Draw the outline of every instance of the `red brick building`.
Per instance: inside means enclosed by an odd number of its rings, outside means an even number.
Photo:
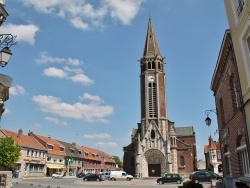
[[[249,159],[247,151],[246,143],[246,138],[245,119],[243,111],[241,91],[236,63],[232,41],[230,31],[226,29],[224,36],[216,66],[212,80],[211,85],[211,89],[214,93],[217,112],[218,128],[219,138],[221,147],[223,170],[224,182],[226,187],[234,187],[235,181],[244,176],[244,174],[248,174],[247,170],[249,169]]]
[[[193,126],[189,127],[177,127],[175,128],[177,140],[177,148],[178,168],[178,172],[181,174],[190,174],[197,169],[197,163],[196,146],[196,142],[195,131]]]

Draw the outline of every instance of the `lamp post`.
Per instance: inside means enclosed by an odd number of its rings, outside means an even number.
[[[210,110],[206,110],[205,113],[207,116],[207,118],[205,120],[206,125],[209,126],[211,125],[211,121],[212,121],[210,117],[209,119],[209,115],[211,112],[215,112],[213,113],[217,114],[216,109],[212,109]]]
[[[15,42],[16,36],[14,36],[11,34],[0,34],[0,47],[2,47],[2,50],[0,52],[0,63],[1,67],[5,67],[7,65],[12,54],[10,50],[10,48],[11,46],[16,44],[18,42]]]
[[[16,36],[11,35],[13,34],[0,34],[0,46],[2,49],[0,52],[0,65],[1,67],[5,67],[7,65],[12,54],[10,50],[10,48],[11,46],[16,44],[15,40]],[[9,89],[11,85],[12,81],[12,78],[6,75],[0,74],[0,121],[2,115],[5,110],[4,107],[4,103],[9,97]]]

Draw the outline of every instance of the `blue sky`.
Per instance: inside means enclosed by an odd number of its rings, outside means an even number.
[[[214,135],[217,125],[216,114],[211,112],[212,125],[208,128],[203,121],[206,117],[205,110],[215,109],[214,95],[210,89],[210,85],[224,33],[228,26],[223,0],[184,0],[180,1],[172,0],[80,0],[6,0],[6,6],[9,16],[0,29],[0,33],[11,33],[17,36],[17,45],[11,47],[12,56],[8,65],[1,69],[1,73],[12,77],[13,81],[10,91],[10,99],[4,103],[6,109],[1,121],[1,127],[14,131],[22,128],[26,135],[29,130],[38,134],[69,142],[76,142],[77,144],[99,149],[113,155],[123,157],[123,146],[130,144],[130,133],[140,120],[140,89],[139,82],[140,68],[138,60],[142,57],[149,15],[151,16],[161,53],[165,58],[165,71],[167,79],[167,96],[168,118],[175,123],[175,127],[195,126],[197,147],[198,159],[204,159],[203,146],[207,144],[210,133],[216,141],[219,135]]]

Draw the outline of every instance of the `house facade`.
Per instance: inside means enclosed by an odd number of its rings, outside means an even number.
[[[182,162],[187,161],[192,161],[192,165],[196,164],[195,160],[196,152],[192,150],[193,155],[186,155],[178,154],[178,147],[179,141],[176,134],[176,128],[173,122],[168,119],[167,114],[166,87],[166,81],[164,57],[161,55],[156,36],[151,19],[149,19],[143,56],[140,60],[140,75],[141,121],[137,124],[137,128],[132,130],[131,139],[131,143],[123,148],[124,152],[123,165],[126,172],[136,176],[139,178],[150,177],[156,177],[161,176],[165,173],[170,172],[176,173],[180,170],[184,173],[189,171],[191,169],[195,169],[195,166],[189,169],[188,169],[183,165],[181,169],[179,169],[180,157],[182,158]],[[184,138],[183,140],[186,145],[195,145],[195,138],[192,143],[186,143]],[[179,136],[182,134],[179,131]],[[184,150],[180,151],[184,153]]]
[[[99,150],[91,148],[84,146],[76,146],[80,149],[84,151],[84,167],[83,172],[86,174],[91,173],[98,174],[103,171],[111,171],[116,169],[116,164],[113,156],[107,154]]]
[[[64,146],[65,150],[65,166],[67,170],[65,170],[69,173],[65,175],[71,176],[75,176],[81,172],[84,171],[84,151],[80,149],[76,145],[76,143],[68,143],[63,141],[55,140]]]
[[[42,145],[35,139],[34,138],[27,135],[24,135],[22,129],[18,130],[18,132],[15,132],[3,129],[0,129],[0,137],[12,137],[17,144],[21,147],[21,150],[20,157],[13,172],[13,176],[22,178],[23,177],[28,177],[39,176],[44,177],[45,175],[46,168],[45,160],[47,156],[47,149]]]
[[[221,152],[220,143],[213,140],[211,136],[210,136],[208,140],[208,142],[209,144],[204,146],[205,164],[205,169],[208,169],[209,171],[213,171],[214,173],[222,175],[222,161]]]
[[[65,158],[66,154],[65,151],[65,147],[54,139],[50,137],[40,136],[42,135],[34,134],[33,132],[29,132],[28,135],[33,137],[39,142],[46,148],[48,152],[47,153],[46,163],[45,172],[46,176],[52,176],[52,174],[56,172],[61,172],[59,173],[63,174],[66,172],[67,175],[67,169],[65,169]]]
[[[213,76],[211,84],[211,89],[214,93],[218,124],[218,129],[221,152],[223,171],[224,183],[227,188],[235,187],[235,182],[242,180],[247,181],[249,173],[249,161],[247,145],[248,141],[246,125],[246,120],[244,112],[244,104],[242,95],[241,91],[239,74],[236,60],[234,50],[236,49],[232,40],[231,34],[231,30],[226,30],[224,36],[221,47],[216,66]]]

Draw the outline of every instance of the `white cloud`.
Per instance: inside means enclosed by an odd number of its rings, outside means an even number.
[[[45,117],[45,120],[52,122],[56,124],[63,125],[67,125],[67,122],[63,121],[58,120],[60,119],[49,117]]]
[[[113,114],[113,107],[109,105],[101,105],[95,102],[85,103],[79,103],[79,102],[72,104],[65,103],[60,100],[59,98],[51,96],[41,95],[37,95],[39,96],[35,96],[31,99],[38,104],[38,109],[44,112],[58,115],[62,117],[75,119],[78,120],[82,120],[88,122],[100,122],[107,123],[108,121],[106,117]]]
[[[77,74],[68,78],[74,82],[76,82],[83,83],[85,85],[89,85],[93,83],[93,79],[92,81],[87,75],[83,74]]]
[[[17,36],[16,41],[21,42],[30,43],[28,44],[33,45],[35,42],[35,36],[39,29],[36,25],[31,24],[27,25],[22,25],[8,24],[1,27],[1,33],[10,33],[14,36]]]
[[[85,134],[84,137],[90,139],[111,139],[111,135],[104,133],[100,133],[98,134]]]
[[[43,52],[42,51],[41,56],[39,59],[35,59],[36,63],[43,64],[53,63],[60,64],[65,63],[63,64],[68,64],[74,66],[78,66],[83,63],[83,62],[78,59],[72,58],[67,58],[55,57],[49,56],[47,52]]]
[[[19,85],[15,85],[17,86],[10,87],[9,91],[10,95],[22,95],[26,94],[24,87]]]
[[[115,142],[98,142],[95,144],[99,147],[107,147],[114,148],[118,146],[119,145]]]
[[[81,18],[77,17],[72,19],[71,18],[71,22],[74,27],[79,28],[85,30],[89,29],[89,24],[83,22]]]
[[[94,81],[87,76],[81,68],[70,68],[69,66],[65,66],[61,69],[53,67],[48,68],[44,69],[43,74],[46,76],[52,77],[63,78],[68,79],[74,82],[79,83],[86,85],[89,85],[93,83]],[[72,58],[65,58],[53,57],[48,55],[47,52],[42,52],[41,56],[39,59],[35,59],[36,63],[43,64],[55,63],[60,65],[61,64],[65,64],[74,66],[78,66],[84,63],[78,59]]]
[[[84,93],[82,97],[79,97],[80,100],[86,99],[92,101],[99,103],[103,103],[104,102],[99,96],[95,96],[88,93]]]
[[[67,74],[64,70],[53,67],[48,68],[44,69],[43,74],[50,77],[54,77],[63,78],[67,77]]]
[[[112,17],[119,20],[120,21],[124,24],[127,25],[131,23],[132,19],[136,16],[140,9],[141,3],[142,5],[143,0],[105,0],[105,3],[107,6],[109,8],[111,17]]]
[[[74,27],[84,30],[89,30],[96,27],[102,26],[102,22],[106,16],[110,15],[113,18],[119,21],[123,24],[129,24],[138,13],[140,11],[140,7],[144,0],[111,0],[95,1],[96,4],[93,4],[93,2],[87,3],[86,1],[80,0],[69,1],[67,0],[42,0],[44,1],[38,0],[20,0],[25,6],[32,7],[37,11],[44,14],[50,14],[55,15],[70,22]]]

